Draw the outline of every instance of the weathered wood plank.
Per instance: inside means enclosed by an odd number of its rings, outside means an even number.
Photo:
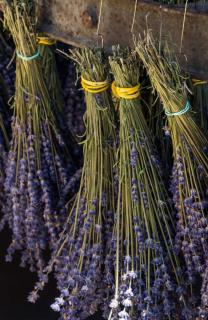
[[[158,38],[161,34],[163,38],[166,37],[172,45],[172,49],[177,55],[179,61],[183,69],[187,70],[197,77],[203,79],[208,79],[208,11],[197,11],[193,9],[188,10],[186,17],[183,41],[182,52],[179,52],[184,14],[184,9],[161,5],[157,3],[138,1],[134,31],[135,36],[142,35],[148,26]],[[40,29],[52,35],[62,41],[77,46],[95,46],[101,44],[101,38],[97,36],[97,29],[100,0],[38,0],[40,15]],[[133,45],[131,29],[135,0],[103,0],[103,7],[99,32],[102,35],[104,47],[110,48],[112,45],[119,44],[123,46],[129,45]],[[199,9],[204,8],[200,4]]]

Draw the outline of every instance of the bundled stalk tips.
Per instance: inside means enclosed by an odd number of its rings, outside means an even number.
[[[204,319],[208,317],[207,306],[207,278],[206,273],[207,265],[208,225],[207,212],[208,204],[207,200],[208,174],[208,160],[207,153],[208,142],[194,119],[185,88],[185,79],[181,76],[181,72],[177,63],[171,57],[169,51],[160,52],[149,33],[145,40],[138,43],[136,50],[147,70],[153,87],[157,92],[167,115],[168,126],[172,140],[174,162],[171,181],[171,190],[175,207],[177,211],[177,232],[175,242],[176,254],[182,253],[186,263],[188,280],[189,284],[194,284],[198,278],[198,275],[202,277],[203,282],[201,295],[202,299],[202,307],[199,313],[200,319]],[[197,317],[193,315],[194,320]]]
[[[154,146],[152,137],[141,109],[140,97],[140,66],[137,57],[131,53],[122,55],[119,51],[110,60],[110,64],[115,80],[115,86],[118,97],[118,108],[120,123],[118,166],[118,199],[114,232],[116,240],[115,296],[110,304],[111,310],[109,319],[175,319],[180,309],[179,300],[183,303],[183,281],[177,258],[174,253],[173,242],[173,235],[174,225],[172,219],[168,196],[162,179],[160,161]],[[121,94],[126,91],[126,95]]]
[[[6,202],[1,228],[7,221],[12,231],[12,242],[8,250],[7,260],[11,261],[13,253],[17,250],[21,250],[21,266],[29,265],[31,270],[38,270],[40,277],[44,266],[45,256],[44,252],[49,246],[53,251],[56,247],[56,240],[66,216],[64,208],[56,212],[56,204],[64,192],[64,188],[73,172],[72,161],[61,134],[53,110],[53,99],[47,87],[42,69],[42,64],[35,29],[36,18],[34,13],[35,9],[32,2],[15,0],[11,2],[4,1],[4,13],[5,23],[12,35],[16,49],[16,87],[13,107],[12,136],[6,170],[5,191]]]
[[[111,239],[112,227],[115,211],[113,168],[115,161],[115,138],[114,115],[112,103],[109,90],[108,69],[102,51],[92,51],[88,49],[77,50],[72,51],[72,59],[76,61],[81,75],[83,88],[85,89],[86,109],[84,119],[86,128],[85,139],[83,142],[84,160],[80,187],[72,209],[69,214],[68,221],[65,230],[61,238],[62,243],[54,261],[55,265],[55,272],[60,292],[60,297],[56,299],[52,307],[54,311],[60,311],[63,319],[84,319],[96,312],[99,305],[101,305],[108,291],[108,286],[111,279],[108,276],[108,271],[103,275],[106,263],[105,258],[111,245]]]

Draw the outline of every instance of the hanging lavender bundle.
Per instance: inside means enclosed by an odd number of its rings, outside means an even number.
[[[179,319],[179,313],[184,302],[183,291],[183,282],[178,260],[174,252],[173,241],[174,226],[172,219],[168,196],[162,178],[160,164],[153,142],[152,137],[141,109],[140,96],[140,66],[134,54],[117,52],[110,60],[110,64],[115,80],[112,87],[115,96],[119,99],[120,139],[118,165],[118,202],[117,206],[114,237],[116,238],[116,252],[115,289],[114,296],[110,303],[111,310],[108,319],[117,319],[121,320],[136,319],[150,320],[157,319]]]
[[[45,80],[47,84],[47,88],[50,94],[51,102],[51,106],[54,114],[60,126],[62,126],[63,135],[66,131],[66,134],[70,133],[69,129],[66,128],[64,119],[63,118],[63,101],[61,93],[62,93],[59,76],[58,77],[58,72],[56,63],[55,54],[56,41],[50,37],[42,35],[38,35],[37,40],[39,47],[42,65]],[[73,140],[70,134],[70,138],[69,140]]]
[[[38,35],[37,40],[39,47],[41,59],[42,67],[44,74],[46,84],[49,91],[51,102],[51,107],[55,118],[59,127],[60,132],[63,140],[66,145],[73,159],[77,164],[77,170],[64,188],[64,189],[58,204],[58,210],[60,210],[66,203],[71,197],[75,195],[79,187],[79,185],[81,174],[78,163],[81,162],[82,156],[81,149],[76,142],[71,132],[71,128],[67,127],[64,114],[64,102],[62,98],[62,92],[57,67],[55,56],[56,41],[50,37],[42,35]]]
[[[62,99],[61,92],[60,79],[59,81],[57,66],[56,67],[55,51],[56,41],[53,39],[47,36],[42,35],[38,35],[37,40],[40,49],[40,53],[45,79],[47,82],[47,87],[49,91],[51,94],[51,98],[54,104],[55,111],[60,112],[62,111],[63,100]]]
[[[171,189],[173,196],[173,200],[177,213],[177,231],[175,247],[178,254],[182,252],[186,263],[189,284],[193,284],[197,280],[199,285],[198,276],[200,276],[204,282],[201,290],[202,306],[200,313],[200,319],[205,319],[208,317],[207,278],[205,271],[208,265],[208,223],[207,214],[208,204],[207,200],[208,182],[208,142],[194,119],[185,89],[185,80],[182,76],[178,63],[172,59],[168,50],[161,54],[151,35],[147,34],[146,40],[139,42],[136,49],[148,72],[153,87],[157,92],[164,107],[172,140],[174,162],[171,181]]]
[[[15,0],[10,2],[4,1],[4,13],[5,23],[12,35],[16,49],[16,88],[13,107],[14,111],[12,125],[12,139],[7,163],[5,185],[6,202],[1,227],[8,223],[12,231],[12,241],[6,259],[11,262],[13,253],[17,250],[21,250],[21,266],[29,265],[31,270],[38,270],[40,276],[43,269],[45,257],[44,252],[48,247],[54,251],[56,247],[57,236],[61,229],[66,217],[65,208],[56,211],[56,205],[73,171],[71,159],[61,135],[52,110],[51,98],[48,91],[43,74],[39,48],[37,45],[35,27],[36,18],[34,13],[35,9],[32,1],[21,1]]]
[[[109,239],[111,239],[112,227],[114,216],[114,193],[113,166],[115,162],[115,138],[114,115],[109,89],[108,70],[103,54],[100,50],[94,51],[88,49],[76,50],[72,51],[72,58],[78,65],[81,75],[82,85],[85,90],[86,110],[84,118],[86,127],[85,138],[83,142],[84,156],[84,161],[80,186],[72,210],[70,211],[68,221],[61,239],[61,244],[53,263],[55,263],[55,273],[60,291],[60,295],[51,307],[56,311],[60,311],[61,315],[61,319],[84,319],[96,312],[98,307],[102,302],[103,298],[107,292],[108,284],[103,277],[103,272],[105,265],[106,250],[110,247]],[[30,297],[30,301],[36,298],[37,292],[40,286],[38,285]],[[49,265],[49,272],[51,268]]]
[[[193,104],[196,109],[196,117],[200,126],[204,131],[206,134],[208,131],[208,81],[193,79]]]

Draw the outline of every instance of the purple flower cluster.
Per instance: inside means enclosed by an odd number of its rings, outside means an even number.
[[[176,298],[179,300],[183,296],[183,292],[182,288],[178,287],[176,283],[172,281],[172,271],[166,263],[167,259],[164,255],[164,250],[159,244],[152,239],[150,239],[142,232],[142,228],[135,222],[134,230],[136,238],[138,242],[138,253],[134,258],[127,256],[123,259],[121,258],[119,270],[120,277],[119,282],[119,289],[115,296],[110,295],[111,299],[109,305],[111,309],[110,319],[133,319],[150,320],[174,318],[182,306],[175,304]],[[151,261],[145,261],[144,259],[141,265],[141,260],[148,250],[151,257]],[[147,266],[149,262],[151,266]]]
[[[199,181],[197,178],[197,173],[195,173],[195,182],[191,187],[190,184],[189,178],[186,173],[186,159],[182,158],[181,155],[180,149],[178,149],[177,156],[173,168],[171,188],[171,191],[173,195],[173,200],[175,207],[177,210],[177,230],[175,247],[177,254],[182,250],[184,258],[186,263],[189,282],[193,283],[197,274],[202,276],[206,267],[208,244],[208,220],[205,214],[207,212],[208,204],[204,192],[202,192]],[[192,174],[194,174],[194,169]]]
[[[75,89],[75,69],[70,61],[67,75],[63,82],[63,90],[65,105],[66,127],[61,114],[57,114],[51,101],[55,127],[40,117],[38,138],[33,126],[32,114],[28,110],[25,125],[19,124],[17,114],[12,119],[12,135],[9,154],[6,153],[5,138],[0,124],[0,209],[3,213],[0,225],[1,230],[7,223],[12,231],[12,240],[7,253],[6,260],[11,261],[15,252],[20,250],[22,267],[29,265],[30,270],[38,272],[38,281],[28,300],[35,302],[48,279],[48,275],[53,269],[59,291],[59,295],[51,305],[52,310],[60,313],[60,320],[79,320],[86,319],[101,309],[105,319],[114,320],[157,320],[178,319],[183,320],[208,319],[208,194],[204,167],[196,162],[190,148],[182,137],[177,152],[172,171],[171,183],[172,201],[176,210],[176,229],[175,242],[173,247],[174,222],[169,210],[169,199],[164,186],[166,182],[161,167],[165,168],[159,158],[145,123],[141,121],[141,130],[125,127],[123,136],[129,137],[128,146],[120,156],[125,155],[124,160],[125,182],[120,175],[120,167],[116,165],[107,172],[110,157],[107,151],[120,147],[119,138],[116,145],[113,134],[104,138],[96,151],[99,156],[91,162],[93,167],[105,162],[103,171],[95,172],[94,185],[88,185],[88,171],[83,173],[72,161],[82,155],[69,132],[69,127],[77,136],[84,133],[83,115],[84,111],[83,94]],[[0,70],[8,88],[8,97],[12,97],[14,90],[14,70],[12,65],[9,73],[5,72],[8,61],[4,59],[0,66]],[[7,130],[10,125],[10,118],[2,106],[4,100],[0,96],[0,115]],[[160,145],[170,150],[170,128],[164,127],[165,142]],[[105,100],[102,93],[94,96],[98,109],[103,107]],[[105,131],[104,112],[97,122],[101,123],[100,131]],[[29,103],[31,97],[25,92],[25,104]],[[96,184],[102,174],[103,180],[98,188]],[[199,279],[200,294],[195,286]],[[68,202],[71,197],[75,201],[72,206]],[[52,255],[48,263],[48,249]],[[180,266],[181,259],[185,263],[182,269]],[[40,102],[40,98],[35,96],[36,102]],[[121,199],[115,199],[119,193]],[[169,157],[164,154],[163,160]]]
[[[115,159],[115,138],[114,127],[112,124],[113,114],[108,92],[103,92],[101,99],[92,95],[92,104],[88,105],[89,97],[86,93],[86,101],[87,103],[85,116],[86,126],[86,138],[84,141],[84,164],[78,193],[77,193],[68,216],[67,222],[58,242],[57,249],[53,251],[53,255],[50,267],[53,268],[59,292],[59,296],[55,300],[51,307],[55,311],[59,312],[61,316],[60,319],[85,319],[94,314],[99,308],[103,306],[103,301],[108,299],[108,295],[113,291],[110,286],[114,282],[115,247],[112,242],[113,230],[115,216],[114,207],[115,206],[113,178],[114,178],[113,166]],[[42,283],[40,278],[29,298],[33,302],[37,297],[37,291],[41,289]],[[105,108],[99,109],[97,104],[101,102],[105,104]],[[67,193],[70,182],[64,189]],[[98,59],[96,55],[94,59]]]
[[[12,128],[13,132],[6,168],[6,176],[4,184],[5,198],[4,215],[1,222],[1,229],[7,222],[12,231],[12,241],[8,249],[6,260],[11,261],[14,253],[17,249],[21,251],[21,266],[29,265],[32,271],[37,270],[41,273],[45,264],[44,251],[48,249],[55,250],[58,236],[62,229],[63,224],[66,219],[66,210],[64,210],[66,195],[66,188],[75,171],[75,167],[71,163],[70,159],[67,161],[65,145],[59,141],[55,133],[51,141],[51,130],[46,123],[42,123],[41,130],[41,138],[38,142],[31,126],[31,115],[28,111],[28,126],[26,129],[19,126],[17,119],[13,118],[13,124]],[[70,186],[76,190],[77,176],[71,182]],[[21,144],[16,147],[17,135]],[[23,143],[21,139],[23,132],[25,137]],[[62,201],[57,208],[57,205],[61,198]]]
[[[71,211],[70,222],[65,233],[64,247],[60,255],[56,260],[55,269],[55,275],[60,295],[50,307],[55,311],[60,312],[62,319],[85,319],[96,312],[100,306],[104,306],[103,301],[108,298],[108,292],[112,291],[111,285],[113,285],[114,275],[114,259],[112,241],[112,229],[114,220],[114,212],[106,210],[108,205],[105,198],[103,194],[102,211],[104,215],[104,221],[99,223],[95,223],[94,219],[96,219],[99,206],[97,199],[93,199],[91,208],[86,216],[86,199],[80,198],[78,213],[75,208]],[[93,243],[86,244],[86,238],[89,238],[94,229],[95,237]],[[76,218],[76,229],[73,228]],[[34,297],[34,292],[29,298]]]

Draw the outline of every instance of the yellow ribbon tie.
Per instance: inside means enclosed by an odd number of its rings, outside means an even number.
[[[204,82],[204,80],[192,79],[193,83],[193,87],[194,86],[205,84],[208,84],[208,81],[205,80]]]
[[[81,78],[81,84],[84,90],[89,92],[92,93],[96,94],[102,92],[106,90],[110,87],[110,83],[107,81],[99,82],[95,82],[87,80],[82,77]]]
[[[138,98],[140,96],[140,92],[139,90],[141,86],[140,82],[138,85],[137,85],[133,87],[128,88],[124,88],[118,87],[116,86],[115,81],[112,84],[112,91],[113,93],[117,98],[132,99]]]
[[[56,44],[56,40],[53,39],[49,37],[38,36],[37,39],[37,43],[40,45],[44,45],[49,46],[54,45]]]

